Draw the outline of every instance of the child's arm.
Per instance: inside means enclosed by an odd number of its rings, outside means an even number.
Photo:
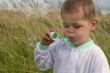
[[[53,66],[54,59],[53,58],[53,54],[54,54],[50,49],[49,51],[49,46],[45,46],[40,43],[38,43],[35,49],[35,52],[34,57],[35,63],[38,68],[42,70],[46,70],[52,68]]]
[[[34,60],[37,67],[42,70],[46,70],[52,68],[53,66],[53,54],[51,50],[50,48],[49,50],[49,46],[52,42],[53,44],[53,42],[50,38],[49,32],[45,33],[45,34],[41,42],[37,43],[35,50],[34,56]]]

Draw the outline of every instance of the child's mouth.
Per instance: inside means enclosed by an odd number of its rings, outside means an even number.
[[[69,40],[73,42],[75,41],[75,38],[73,37],[69,37]]]

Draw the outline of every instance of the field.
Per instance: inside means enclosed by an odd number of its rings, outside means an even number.
[[[59,13],[50,12],[49,14],[44,16],[38,13],[30,15],[26,15],[26,14],[20,11],[15,12],[13,11],[1,11],[0,14],[0,73],[49,73],[52,71],[50,70],[46,72],[41,71],[36,68],[34,62],[33,58],[34,52],[34,48],[37,42],[41,40],[42,37],[44,32],[48,30],[50,28],[54,28],[55,31],[62,35],[63,35],[61,28],[61,21]],[[104,17],[101,15],[99,15],[99,17],[100,21],[97,29],[95,30],[97,31],[92,32],[91,37],[94,39],[95,43],[99,45],[103,50],[106,55],[110,65],[110,18]]]

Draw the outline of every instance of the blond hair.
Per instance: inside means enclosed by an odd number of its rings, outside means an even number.
[[[61,14],[64,12],[68,13],[72,13],[73,11],[77,11],[79,7],[81,7],[83,11],[84,15],[85,18],[90,19],[95,17],[96,15],[96,13],[93,1],[91,0],[65,0],[65,2],[64,2],[62,7],[61,10]]]

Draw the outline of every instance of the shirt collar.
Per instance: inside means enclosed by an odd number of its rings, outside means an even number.
[[[61,39],[63,40],[69,44],[70,48],[78,50],[90,49],[89,48],[94,46],[94,41],[91,39],[87,42],[76,47],[75,46],[75,45],[70,42],[68,37],[65,37]]]

